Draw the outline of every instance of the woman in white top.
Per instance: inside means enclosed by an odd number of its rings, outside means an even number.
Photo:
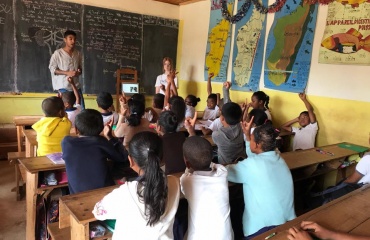
[[[179,179],[173,176],[166,176],[159,166],[163,155],[162,139],[157,134],[150,132],[142,132],[135,135],[132,139],[129,145],[129,157],[130,166],[139,176],[135,181],[127,182],[107,195],[99,202],[95,206],[93,213],[98,220],[112,219],[116,219],[115,229],[112,240],[123,239],[143,239],[148,240],[153,239],[173,239],[173,225],[178,205],[180,194]]]
[[[167,57],[166,56],[163,60],[163,74],[162,74],[157,77],[155,85],[156,89],[156,93],[160,93],[164,95],[165,94],[165,90],[167,86],[167,75],[169,75],[172,70],[174,70],[173,62],[171,58]],[[171,86],[177,88],[178,83],[177,82],[177,77],[174,78],[175,86]]]

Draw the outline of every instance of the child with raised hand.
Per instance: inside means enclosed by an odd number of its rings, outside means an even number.
[[[229,90],[231,86],[231,82],[227,82],[227,81],[223,83],[223,97],[219,103],[219,108],[222,109],[223,105],[227,103],[231,102],[229,91]],[[204,135],[208,135],[212,134],[213,131],[218,131],[222,126],[222,122],[221,124],[220,118],[216,118],[211,124],[208,128],[202,127],[201,130],[203,134]]]
[[[178,123],[176,115],[171,111],[165,111],[160,114],[157,124],[157,133],[162,136],[163,144],[163,161],[165,165],[165,173],[168,174],[182,172],[184,171],[186,167],[183,158],[183,153],[182,146],[186,138],[183,132],[177,132]]]
[[[62,139],[66,136],[70,135],[70,131],[72,124],[66,115],[65,108],[64,104],[62,99],[58,97],[50,97],[43,100],[42,105],[42,110],[45,116],[39,120],[39,121],[32,125],[32,128],[36,131],[37,135],[38,148],[37,149],[37,156],[45,156],[45,155],[62,151],[61,144]]]
[[[229,182],[243,183],[243,191],[245,206],[243,217],[243,228],[244,236],[251,238],[287,221],[291,220],[295,218],[294,205],[293,182],[290,170],[283,159],[275,150],[276,146],[275,141],[277,135],[274,128],[271,124],[264,124],[256,128],[251,135],[251,130],[254,116],[247,122],[242,122],[243,129],[246,139],[246,152],[248,156],[246,160],[227,166]]]
[[[206,139],[197,136],[193,136],[186,139],[183,145],[184,159],[187,169],[180,179],[181,185],[181,190],[189,204],[188,213],[189,218],[188,223],[188,229],[185,238],[189,240],[196,239],[234,239],[230,218],[230,211],[228,187],[227,176],[227,171],[224,166],[212,163],[212,146]]]
[[[101,114],[102,115],[104,124],[108,123],[112,118],[114,120],[113,125],[116,125],[119,117],[117,113],[114,111],[112,110],[114,109],[113,104],[113,99],[111,94],[107,92],[100,92],[97,97],[97,104],[100,110]]]
[[[100,113],[96,110],[92,109],[86,109],[76,116],[76,129],[77,137],[67,136],[62,141],[62,146],[63,158],[66,163],[69,189],[71,194],[114,185],[113,177],[109,170],[107,159],[113,160],[114,166],[114,171],[121,167],[128,167],[127,153],[124,149],[122,144],[117,139],[112,136],[112,128],[113,118],[108,122],[106,126],[103,125],[103,120]],[[99,135],[103,131],[105,137]]]
[[[294,132],[295,134],[293,141],[293,151],[301,149],[303,150],[306,149],[313,148],[315,144],[315,140],[318,129],[318,126],[312,105],[308,101],[305,93],[298,93],[299,97],[305,105],[307,110],[300,113],[299,117],[293,119],[283,124],[281,128],[285,130],[290,132]],[[300,128],[292,127],[293,124],[299,122]]]
[[[148,117],[148,119],[151,123],[155,123],[158,121],[159,117],[159,116],[163,110],[164,106],[164,95],[159,93],[158,93],[153,96],[152,105],[152,107],[149,107],[145,109],[146,115],[152,116],[151,121]]]
[[[306,221],[302,221],[300,230],[299,228],[293,227],[288,230],[287,235],[288,240],[313,240],[313,236],[320,239],[343,240],[370,240],[370,237],[366,236],[360,236],[346,233],[338,232],[331,230],[325,228],[314,222]],[[308,233],[306,230],[313,230]]]
[[[212,93],[211,78],[215,75],[212,73],[210,73],[208,77],[207,84],[207,89],[208,95],[207,102],[207,106],[204,111],[203,118],[203,120],[213,120],[219,117],[220,113],[218,105],[219,104],[220,96],[216,94]]]
[[[178,177],[170,176],[166,176],[160,167],[163,148],[161,139],[157,134],[149,132],[142,132],[135,135],[132,139],[129,145],[129,158],[130,166],[139,176],[135,181],[127,182],[107,195],[99,202],[95,206],[93,213],[96,219],[100,220],[111,219],[116,219],[115,229],[112,239],[144,239],[148,240],[167,239],[173,239],[173,224],[180,196],[180,189]]]
[[[254,92],[251,98],[251,102],[249,103],[248,104],[246,100],[246,110],[245,108],[243,119],[245,120],[248,113],[250,107],[252,107],[254,109],[260,109],[264,110],[269,120],[272,121],[271,113],[268,106],[270,98],[269,97],[269,96],[262,91],[257,91],[255,92]]]
[[[64,102],[65,110],[68,116],[68,118],[71,122],[72,123],[72,127],[75,127],[75,121],[76,115],[80,113],[82,111],[82,107],[80,104],[80,98],[78,90],[74,82],[73,78],[69,77],[68,81],[72,87],[73,91],[74,92],[69,91],[63,92],[61,94],[63,102]]]
[[[143,117],[145,110],[144,102],[140,101],[131,99],[129,99],[125,105],[126,100],[124,98],[120,98],[120,105],[121,107],[120,112],[120,116],[116,128],[114,132],[116,137],[123,138],[123,145],[127,148],[129,143],[131,139],[135,134],[140,132],[147,131],[154,132],[154,130],[150,128],[150,124],[149,120]]]

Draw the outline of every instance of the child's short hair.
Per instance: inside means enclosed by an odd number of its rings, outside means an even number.
[[[66,32],[65,30],[64,37],[65,38],[70,35],[74,35],[72,36],[76,37],[76,32],[75,32],[71,30],[67,30]]]
[[[164,100],[165,96],[162,94],[158,93],[154,95],[153,99],[154,107],[159,109],[163,109],[164,105]]]
[[[75,121],[75,126],[78,130],[81,135],[88,136],[99,136],[99,134],[103,131],[104,127],[103,120],[101,113],[99,111],[92,109],[84,109],[76,116]]]
[[[176,132],[178,124],[177,118],[175,114],[171,111],[165,111],[161,113],[158,120],[158,125],[162,127],[163,128],[165,133],[172,133]]]
[[[109,108],[113,105],[113,99],[111,94],[107,92],[101,92],[98,94],[97,101],[98,107],[102,108],[103,110],[107,110]]]
[[[264,110],[260,109],[253,109],[249,112],[248,116],[249,120],[253,117],[254,117],[253,122],[256,126],[257,127],[261,125],[265,124],[268,119],[267,115]]]
[[[216,102],[217,102],[217,94],[212,93],[212,94],[209,95],[207,99],[211,99]]]
[[[63,111],[64,109],[64,104],[62,99],[58,97],[54,96],[52,97],[50,97],[43,100],[42,105],[42,109],[46,117],[59,117],[60,111]]]
[[[271,123],[267,123],[258,127],[257,126],[253,132],[253,134],[255,142],[261,144],[261,149],[262,147],[263,152],[271,151],[275,150],[276,146],[276,139],[278,135],[277,131],[275,129]]]
[[[252,98],[253,96],[257,98],[258,101],[262,101],[264,103],[264,107],[267,109],[269,109],[268,105],[269,103],[269,99],[270,99],[268,95],[262,91],[257,91],[253,93]]]
[[[304,115],[308,117],[309,117],[309,112],[308,111],[305,111],[301,112],[299,116]]]
[[[135,95],[134,93],[131,97],[131,99],[139,101],[143,103],[145,107],[145,96],[143,94],[137,93]]]
[[[235,125],[239,123],[240,123],[242,115],[242,111],[241,107],[237,104],[233,102],[229,102],[229,103],[224,104],[221,111],[222,116],[224,117],[227,124],[231,125]]]
[[[183,153],[185,160],[189,162],[195,171],[199,170],[203,170],[208,169],[212,161],[213,153],[211,144],[205,139],[201,137],[197,136],[191,136],[193,137],[188,137],[185,141],[183,145]]]
[[[185,98],[188,99],[189,99],[189,101],[190,105],[194,107],[196,106],[199,101],[200,103],[200,98],[197,97],[193,95],[189,95]],[[216,102],[217,100],[217,94],[216,96]]]
[[[75,92],[67,91],[65,92],[63,92],[62,95],[62,99],[64,103],[68,103],[71,107],[72,106],[74,105],[76,101],[76,97],[74,93]]]
[[[179,96],[174,96],[169,99],[169,102],[171,106],[171,111],[176,115],[178,122],[182,122],[185,118],[186,107],[185,102],[183,98]]]

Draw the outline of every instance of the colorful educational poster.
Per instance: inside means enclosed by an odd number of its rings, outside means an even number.
[[[265,87],[278,90],[292,92],[303,92],[306,87],[308,79],[311,61],[312,47],[317,17],[317,12],[318,4],[307,4],[307,1],[301,0],[287,0],[283,9],[275,14],[275,18],[269,33],[267,42],[265,59],[264,80]]]
[[[357,65],[370,65],[370,3],[359,0],[351,1],[351,2],[338,0],[329,4],[326,25],[319,52],[319,63]]]
[[[261,75],[264,49],[266,26],[266,14],[261,13],[252,5],[244,18],[235,24],[236,25],[235,30],[234,47],[232,59],[233,63],[232,74],[232,89],[242,91],[251,91],[256,92],[259,88],[259,83]],[[244,1],[238,1],[238,9],[240,9]],[[267,6],[268,0],[263,0],[261,4]]]
[[[211,0],[211,10],[208,36],[206,53],[205,68],[204,79],[207,80],[209,72],[214,74],[212,81],[221,82],[226,81],[227,76],[228,62],[230,53],[231,31],[231,23],[223,18],[221,11],[221,0]],[[229,12],[233,12],[234,0],[228,0],[228,8]]]

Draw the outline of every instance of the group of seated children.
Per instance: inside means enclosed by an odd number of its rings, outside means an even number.
[[[209,79],[207,106],[203,118],[214,120],[209,129],[202,129],[203,134],[212,134],[212,138],[218,149],[217,163],[213,163],[213,150],[211,145],[206,139],[196,135],[194,127],[197,115],[194,108],[199,100],[190,94],[185,100],[176,94],[174,81],[176,75],[171,73],[167,78],[167,87],[160,88],[166,95],[159,93],[154,97],[152,108],[145,109],[145,100],[143,95],[137,93],[128,100],[124,96],[120,96],[120,110],[119,115],[112,110],[113,99],[109,93],[99,93],[97,103],[101,112],[91,109],[85,109],[73,115],[76,137],[69,136],[72,124],[66,116],[66,111],[78,110],[78,97],[76,108],[67,97],[51,97],[44,100],[41,106],[46,116],[32,126],[37,133],[39,156],[62,151],[66,165],[70,194],[113,185],[113,178],[107,162],[109,158],[117,168],[130,167],[138,176],[132,181],[128,181],[107,195],[95,205],[93,212],[97,219],[117,219],[113,239],[173,239],[173,228],[181,191],[188,202],[188,226],[185,239],[234,239],[234,233],[231,225],[228,182],[242,183],[245,204],[242,221],[244,236],[248,239],[295,218],[293,184],[292,176],[288,167],[276,148],[276,140],[278,133],[271,123],[271,115],[268,107],[269,97],[260,91],[253,94],[251,103],[241,106],[231,101],[229,95],[230,82],[223,85],[224,93],[223,99],[212,92]],[[284,130],[295,132],[294,150],[313,147],[318,127],[313,109],[305,94],[299,94],[307,109],[296,118],[283,125]],[[363,176],[370,176],[370,161],[364,158],[358,166],[358,174],[349,179],[352,181],[360,181]],[[156,119],[156,132],[151,126],[149,121]],[[180,179],[169,174],[183,172]],[[298,121],[302,128],[297,128],[290,126]],[[185,127],[190,136],[188,138],[181,129]],[[254,108],[248,113],[248,107]],[[116,129],[112,130],[115,121]]]

